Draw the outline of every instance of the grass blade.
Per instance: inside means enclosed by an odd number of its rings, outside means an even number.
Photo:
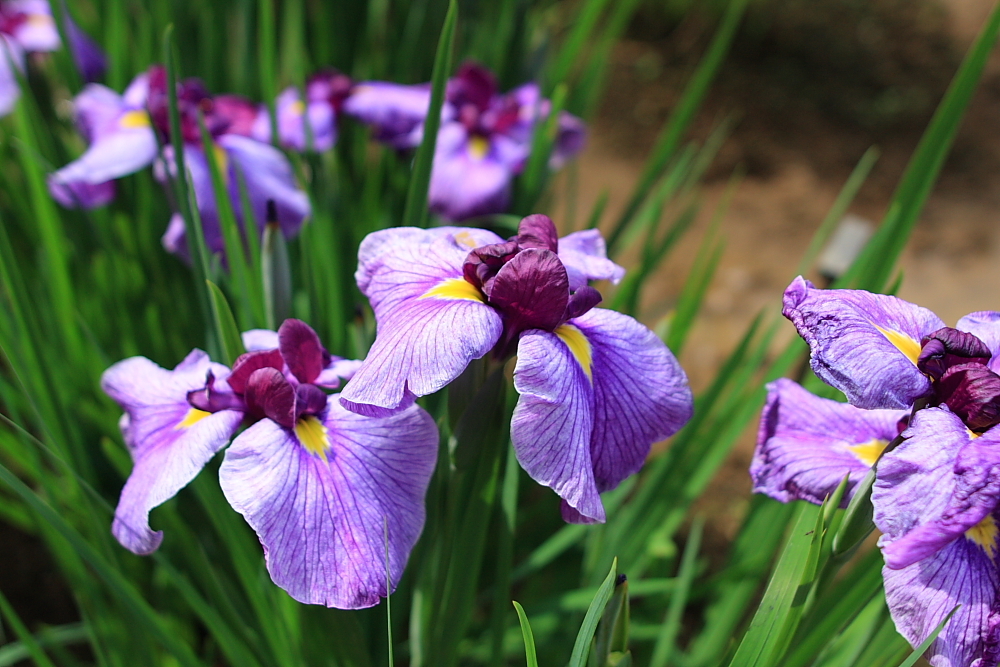
[[[613,562],[610,571],[598,590],[586,614],[574,644],[569,663],[569,667],[585,667],[596,628],[605,608],[613,593],[618,576],[617,571],[617,557]]]
[[[518,617],[522,633],[525,648],[526,660],[526,667],[538,667],[535,645],[532,630],[528,619],[522,607],[517,601],[513,601]]]

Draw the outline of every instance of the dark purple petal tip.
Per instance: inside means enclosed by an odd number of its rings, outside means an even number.
[[[295,409],[296,419],[303,415],[318,415],[327,407],[327,394],[315,385],[309,384],[301,384],[296,389],[296,404]]]
[[[316,333],[310,326],[298,319],[285,319],[278,331],[280,353],[292,374],[302,383],[311,383],[318,377],[325,365],[324,361],[325,351]]]
[[[578,289],[570,296],[565,315],[565,319],[573,319],[582,315],[598,305],[602,301],[602,297],[599,291],[595,288],[588,286],[583,286]]]
[[[250,414],[252,418],[266,417],[286,428],[294,428],[296,416],[296,391],[280,371],[269,367],[259,369],[253,372],[246,385],[245,398]]]
[[[949,367],[960,364],[976,362],[984,365],[989,361],[992,355],[986,344],[975,335],[954,328],[946,327],[934,332],[921,341],[922,347],[917,365],[920,371],[939,380]]]
[[[1000,423],[1000,377],[980,363],[970,363],[953,366],[947,369],[935,387],[936,393],[945,404],[972,430],[982,430]]]
[[[277,349],[248,352],[238,357],[234,363],[232,371],[227,380],[231,388],[238,394],[242,394],[246,392],[249,379],[256,371],[265,368],[275,369],[280,372],[283,367],[282,353]]]
[[[553,252],[558,252],[558,233],[553,222],[548,216],[541,214],[533,214],[522,219],[518,227],[517,242],[521,249],[534,248],[548,249]]]

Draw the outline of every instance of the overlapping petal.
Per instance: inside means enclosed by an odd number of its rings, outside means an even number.
[[[993,355],[987,365],[994,372],[1000,371],[1000,311],[978,311],[969,314],[960,319],[956,325],[957,329],[973,334],[983,342]]]
[[[847,404],[815,396],[790,379],[782,378],[767,385],[768,397],[761,418],[757,444],[750,470],[755,493],[763,493],[782,502],[802,499],[819,505],[835,490],[845,476],[850,475],[844,501],[845,505],[856,487],[884,449],[898,434],[898,421],[909,413],[902,410],[863,410]]]
[[[438,135],[428,195],[428,202],[431,210],[449,220],[461,220],[476,216],[505,210],[509,200],[513,173],[508,165],[501,161],[489,139],[471,136],[460,122],[452,122],[442,125]]]
[[[375,131],[375,138],[400,150],[415,148],[420,145],[423,137],[423,124],[429,107],[431,92],[429,85],[403,85],[383,82],[372,81],[356,84],[342,106],[344,112],[373,127]],[[451,111],[446,104],[441,116],[446,117]]]
[[[629,316],[607,309],[596,308],[570,321],[568,325],[578,327],[585,337],[591,357],[594,398],[594,423],[591,445],[595,481],[600,492],[615,488],[622,480],[640,469],[653,443],[671,436],[690,419],[693,409],[693,399],[685,373],[667,346],[649,329]]]
[[[884,408],[903,409],[910,407],[916,399],[928,393],[931,381],[915,367],[922,338],[946,325],[930,311],[895,297],[856,290],[820,290],[798,276],[785,291],[783,314],[791,320],[810,347],[812,368],[821,379],[844,392],[853,406],[868,409]]]
[[[148,519],[151,510],[172,497],[192,480],[217,451],[229,441],[243,418],[241,411],[225,410],[212,414],[196,412],[187,402],[187,393],[204,387],[208,371],[223,377],[229,370],[224,366],[212,363],[204,352],[196,349],[172,371],[165,370],[146,358],[135,357],[119,362],[107,370],[102,377],[102,389],[123,407],[127,416],[123,432],[135,465],[122,491],[111,531],[122,545],[137,554],[147,554],[156,550],[162,540],[162,532],[150,530]]]
[[[599,230],[591,229],[574,232],[559,239],[558,254],[568,272],[571,290],[575,290],[586,284],[588,280],[608,280],[617,285],[625,275],[625,269],[608,259],[605,242]]]
[[[462,264],[468,251],[459,234],[445,233],[429,243],[397,245],[394,239],[414,236],[413,231],[403,231],[399,238],[393,234],[400,230],[386,230],[379,245],[384,249],[359,270],[364,293],[369,299],[377,319],[377,337],[366,359],[341,395],[346,407],[369,414],[383,414],[385,410],[395,410],[415,396],[423,396],[437,391],[460,375],[469,362],[487,354],[501,335],[502,323],[499,314],[484,302],[478,292],[462,278]],[[456,290],[441,289],[458,286]]]
[[[437,430],[430,416],[415,406],[386,419],[368,419],[344,410],[332,396],[323,423],[329,448],[320,455],[304,448],[294,433],[268,420],[260,421],[238,437],[227,451],[220,472],[220,484],[231,505],[244,516],[257,533],[264,547],[267,567],[273,581],[298,601],[348,609],[370,607],[390,592],[386,587],[386,542],[391,589],[397,584],[424,522],[424,496],[436,461]]]
[[[564,519],[580,523],[604,522],[605,515],[594,473],[594,461],[591,454],[594,431],[594,389],[584,369],[569,347],[554,333],[533,329],[521,335],[517,350],[517,361],[514,371],[514,386],[520,395],[511,420],[511,438],[519,463],[535,481],[554,490],[568,506],[563,512]]]
[[[337,137],[336,116],[333,106],[327,101],[314,101],[304,102],[298,88],[290,87],[279,95],[276,102],[278,136],[282,145],[300,152],[308,150],[325,151],[334,145]],[[271,118],[264,107],[255,120],[251,134],[254,139],[266,143],[271,142]],[[308,120],[311,143],[307,141],[306,118]]]

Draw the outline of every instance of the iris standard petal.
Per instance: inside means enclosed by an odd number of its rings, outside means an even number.
[[[864,409],[886,408],[905,409],[930,390],[930,381],[916,367],[922,338],[945,326],[931,311],[895,297],[856,290],[821,290],[798,276],[785,291],[783,312],[810,346],[812,368],[821,379],[845,393],[851,404]]]
[[[607,258],[605,241],[599,230],[589,229],[572,233],[560,239],[558,253],[568,273],[571,289],[575,290],[584,285],[590,280],[608,280],[617,285],[625,275],[625,269]]]
[[[273,201],[277,211],[277,219],[286,238],[294,237],[311,213],[311,207],[307,194],[297,186],[291,166],[284,154],[274,147],[244,136],[226,134],[218,139],[218,143],[227,153],[233,169],[238,170],[244,180],[253,210],[252,214],[259,228],[263,229],[266,218],[268,201]],[[241,211],[239,182],[233,173],[229,184],[230,196],[236,209]]]
[[[509,167],[491,155],[492,150],[488,139],[469,135],[461,123],[449,122],[442,126],[438,136],[429,189],[428,200],[431,210],[449,220],[461,220],[480,215],[503,212],[508,204],[513,174]]]
[[[1000,600],[998,594],[1000,583],[996,562],[986,554],[980,546],[966,539],[958,539],[932,556],[901,569],[883,568],[886,601],[898,632],[914,647],[923,642],[955,607],[959,608],[924,656],[933,667],[985,667],[995,665],[1000,654]],[[1000,517],[994,514],[993,521],[997,521]],[[994,551],[1000,546],[994,541]]]
[[[902,410],[863,410],[847,404],[815,396],[790,379],[782,378],[767,385],[768,396],[761,418],[757,443],[750,469],[755,493],[763,493],[783,503],[801,499],[820,505],[837,487],[845,476],[850,475],[843,503],[845,507],[858,481],[862,479],[884,449],[898,434],[898,421],[909,413]]]
[[[519,462],[533,480],[552,489],[570,506],[563,513],[564,518],[581,523],[605,522],[605,515],[594,473],[591,445],[594,428],[594,391],[587,373],[571,349],[558,334],[533,329],[521,335],[517,350],[517,360],[514,371],[514,386],[520,395],[511,420],[511,439]]]
[[[887,527],[882,547],[887,567],[899,569],[929,557],[957,539],[976,540],[985,535],[996,537],[999,528],[990,516],[1000,502],[1000,433],[994,428],[980,437],[969,431],[959,418],[945,408],[931,408],[918,411],[910,428],[902,434],[908,439],[880,463],[873,497],[877,526],[880,519]],[[980,546],[992,557],[996,552],[992,539]],[[927,466],[939,462],[942,469],[928,471]],[[932,495],[924,486],[932,483],[936,486]]]
[[[590,448],[597,488],[602,492],[615,488],[622,480],[640,469],[653,443],[673,435],[691,418],[693,401],[686,374],[665,344],[649,329],[629,316],[607,309],[595,308],[557,329],[556,334],[573,353],[578,365],[585,370],[589,360],[594,393],[594,425]],[[582,332],[583,341],[575,336],[572,327]]]
[[[424,497],[436,460],[438,437],[434,421],[416,405],[387,419],[366,418],[343,410],[333,395],[322,423],[310,424],[311,433],[304,439],[269,420],[259,422],[238,437],[227,451],[220,472],[220,484],[230,504],[241,513],[257,533],[264,548],[266,564],[273,581],[300,602],[350,609],[373,606],[398,583],[410,552],[421,531],[425,518]],[[386,588],[386,546],[387,542],[390,589]]]
[[[241,422],[243,413],[233,410],[225,410],[212,414],[193,409],[186,400],[187,392],[203,388],[209,370],[219,377],[229,372],[225,366],[212,363],[204,352],[196,349],[172,371],[165,370],[146,358],[134,357],[113,365],[102,375],[102,389],[122,407],[128,416],[125,438],[134,462],[134,467],[122,491],[111,531],[122,545],[137,554],[147,554],[156,550],[162,540],[162,532],[150,530],[148,519],[150,511],[172,497],[192,480],[217,451],[226,445]]]
[[[992,358],[988,363],[989,368],[995,372],[1000,371],[1000,311],[977,311],[969,314],[960,319],[956,325],[957,329],[973,334],[985,344],[991,352]]]
[[[429,85],[403,85],[384,82],[371,81],[356,84],[342,106],[344,112],[373,127],[375,139],[401,150],[415,148],[420,145],[423,137],[423,124],[429,107],[431,93]],[[443,118],[451,112],[447,103],[442,111]]]

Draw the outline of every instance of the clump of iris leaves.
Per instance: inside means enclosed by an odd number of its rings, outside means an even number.
[[[120,358],[142,354],[170,368],[196,345],[224,359],[228,312],[240,330],[273,325],[275,307],[311,323],[332,352],[362,359],[375,334],[352,277],[359,241],[369,232],[400,224],[425,224],[430,152],[412,161],[372,144],[359,124],[342,123],[337,147],[322,154],[289,155],[313,203],[313,219],[287,247],[292,286],[281,305],[265,290],[270,278],[260,266],[190,270],[159,245],[170,205],[148,171],[124,178],[114,205],[91,211],[63,211],[48,196],[44,176],[82,150],[64,104],[82,85],[65,50],[28,69],[21,102],[0,127],[0,520],[41,539],[75,599],[79,623],[28,629],[0,591],[1,666],[29,658],[39,665],[288,666],[453,665],[712,666],[911,665],[919,655],[896,633],[884,603],[878,550],[834,548],[852,542],[842,510],[752,498],[736,537],[710,570],[701,539],[705,520],[692,509],[739,436],[754,425],[764,400],[763,383],[802,368],[804,342],[776,349],[777,306],[758,317],[696,400],[695,418],[642,471],[604,497],[610,520],[602,526],[564,525],[554,495],[521,482],[519,466],[438,465],[428,507],[429,525],[389,603],[353,612],[297,604],[269,581],[255,534],[226,504],[211,474],[203,475],[153,517],[172,537],[155,556],[140,559],[119,548],[109,532],[111,509],[131,464],[118,435],[119,409],[97,389],[101,371]],[[95,0],[72,7],[76,18],[108,53],[107,85],[118,91],[152,63],[165,62],[175,77],[200,76],[209,88],[267,101],[320,67],[333,66],[355,78],[442,85],[457,63],[473,58],[498,73],[501,91],[533,79],[563,108],[589,119],[600,100],[612,50],[638,5],[637,0],[506,0],[456,5],[442,0],[156,2],[152,0]],[[699,183],[726,135],[725,123],[701,145],[685,137],[737,30],[747,0],[730,0],[719,14],[717,31],[651,150],[635,190],[620,211],[606,210],[604,194],[590,212],[577,210],[574,169],[553,183],[542,168],[529,168],[518,180],[510,216],[481,221],[503,230],[525,214],[559,208],[561,233],[602,223],[611,257],[630,269],[624,283],[604,293],[607,305],[642,318],[643,293],[700,211]],[[1000,29],[1000,12],[994,11],[962,64],[911,160],[877,232],[837,286],[892,293],[900,279],[894,266],[925,204]],[[712,225],[668,317],[650,324],[680,356],[724,246]],[[457,387],[424,400],[456,455],[489,439],[448,419],[465,398]],[[807,271],[876,159],[871,150],[861,160],[798,266],[788,266],[788,278]],[[810,376],[806,386],[820,394],[830,390]],[[446,494],[456,515],[441,516]],[[449,532],[428,548],[433,531]],[[205,277],[222,289],[206,291]]]

